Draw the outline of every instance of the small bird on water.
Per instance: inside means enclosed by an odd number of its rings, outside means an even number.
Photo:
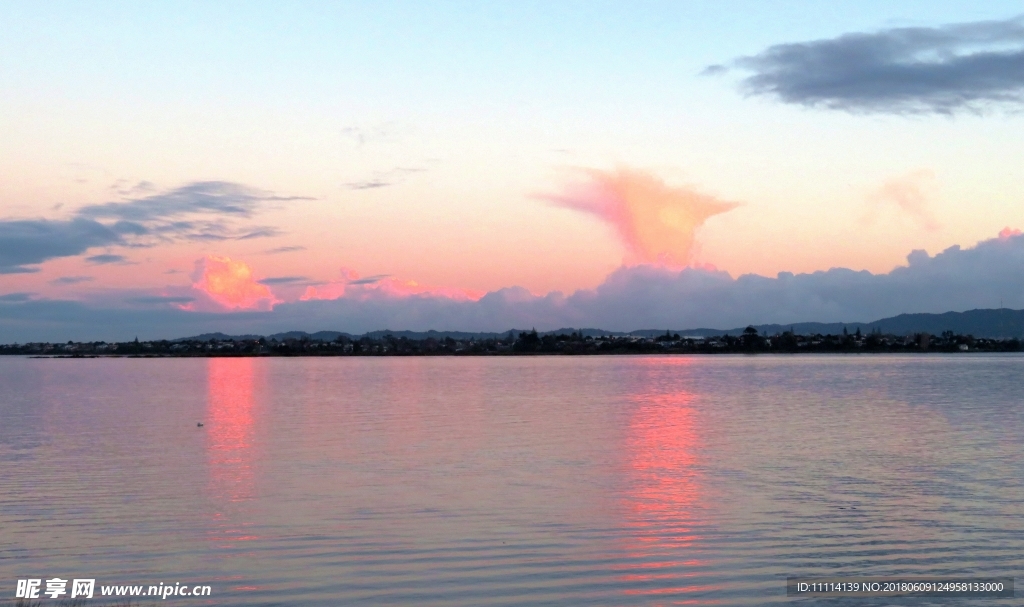
[[[205,425],[201,422],[198,422],[197,425],[197,427],[202,427]]]

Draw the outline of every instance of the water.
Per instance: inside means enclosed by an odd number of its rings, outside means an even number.
[[[1014,355],[880,356],[151,359],[0,359],[0,599],[12,599],[17,578],[97,578],[97,584],[209,584],[209,598],[167,598],[177,605],[758,605],[784,603],[786,575],[1016,575],[1024,564],[1024,357]],[[844,604],[932,604],[927,600],[840,600]],[[955,604],[1012,604],[1014,600],[983,599]]]

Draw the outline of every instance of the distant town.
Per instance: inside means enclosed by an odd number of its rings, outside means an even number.
[[[585,335],[583,331],[540,333],[536,331],[510,331],[503,336],[481,337],[429,337],[418,339],[386,332],[358,337],[342,335],[327,340],[307,335],[295,337],[201,337],[167,341],[33,343],[0,345],[0,355],[21,355],[53,357],[161,357],[260,356],[420,356],[443,355],[525,355],[548,354],[575,355],[608,354],[845,353],[964,352],[1015,352],[1021,350],[1021,339],[976,338],[947,331],[937,335],[922,333],[904,335],[853,332],[802,335],[787,331],[766,336],[751,325],[737,335],[689,336],[668,332],[658,335]]]

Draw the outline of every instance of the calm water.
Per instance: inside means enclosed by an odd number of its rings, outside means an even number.
[[[406,358],[90,360],[0,358],[0,599],[13,599],[15,579],[33,577],[96,578],[98,584],[211,584],[212,599],[167,598],[177,605],[759,605],[785,602],[786,575],[1018,575],[1024,565],[1024,356]],[[890,604],[846,599],[821,604]],[[975,601],[975,605],[1012,604],[1016,599]]]

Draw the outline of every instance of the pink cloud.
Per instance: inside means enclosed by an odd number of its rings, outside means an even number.
[[[941,227],[930,208],[931,191],[934,187],[935,174],[928,169],[921,169],[905,175],[888,179],[878,188],[869,195],[869,200],[876,208],[885,205],[893,205],[922,227],[930,231],[936,231]]]
[[[1000,240],[1007,240],[1012,237],[1021,235],[1022,231],[1019,229],[1014,229],[1007,226],[997,234]]]
[[[611,225],[632,256],[628,261],[680,266],[689,264],[693,257],[696,232],[708,218],[737,207],[738,203],[726,201],[686,188],[669,186],[656,176],[639,170],[622,168],[616,171],[584,170],[587,180],[570,186],[561,194],[540,196],[559,206],[592,214]]]
[[[332,300],[342,298],[360,299],[381,298],[403,298],[414,296],[440,297],[460,301],[474,301],[485,295],[483,291],[468,289],[422,285],[415,281],[398,279],[388,276],[374,276],[363,278],[354,270],[347,268],[341,268],[342,279],[320,285],[308,286],[300,301],[319,300]]]
[[[193,288],[202,291],[215,301],[225,307],[235,309],[270,309],[277,301],[268,287],[255,281],[250,268],[246,263],[225,257],[209,255],[196,262]]]

